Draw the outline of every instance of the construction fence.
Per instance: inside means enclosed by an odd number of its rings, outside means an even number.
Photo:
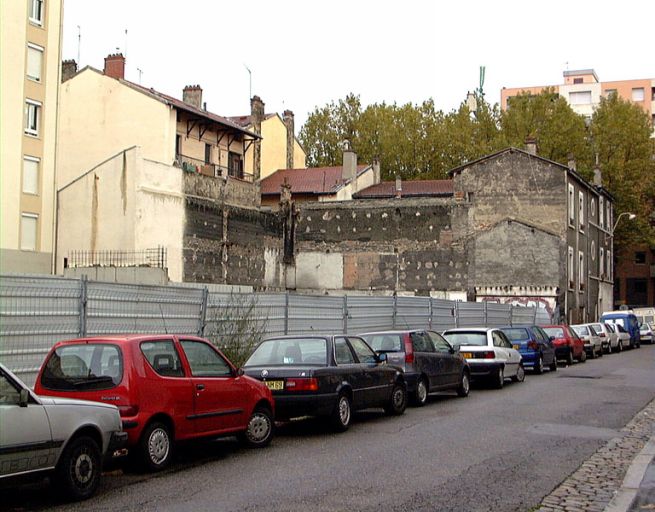
[[[489,303],[458,302],[426,297],[345,295],[341,296],[315,296],[281,292],[273,293],[218,292],[202,285],[164,286],[132,285],[53,277],[2,275],[0,279],[0,361],[31,385],[46,354],[56,341],[84,336],[139,333],[170,333],[207,336],[217,333],[228,336],[240,329],[230,327],[237,324],[256,327],[256,332],[268,336],[288,334],[323,333],[327,334],[354,333],[387,329],[431,329],[439,331],[455,327],[478,326],[497,326],[550,323],[550,319],[545,309]]]

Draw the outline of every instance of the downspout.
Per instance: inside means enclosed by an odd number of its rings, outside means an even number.
[[[61,71],[62,54],[63,32],[64,4],[63,0],[60,2],[59,37],[59,47],[57,67],[57,78],[56,111],[54,159],[53,180],[53,197],[54,201],[53,208],[53,218],[54,216],[52,239],[53,246],[51,268],[52,275],[56,275],[57,271],[57,258],[59,203],[59,192],[57,188],[58,162],[58,142],[60,115],[59,114],[61,86]]]

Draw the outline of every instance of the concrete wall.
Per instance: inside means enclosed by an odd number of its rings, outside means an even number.
[[[191,173],[184,173],[184,192],[188,195],[213,199],[219,203],[246,208],[251,208],[258,209],[261,204],[261,188],[259,182],[255,183],[248,182],[230,177],[224,178],[213,178]]]

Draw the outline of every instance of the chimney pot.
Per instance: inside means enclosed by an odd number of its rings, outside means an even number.
[[[111,54],[106,57],[105,56],[104,75],[112,77],[116,79],[124,79],[125,67],[125,57],[120,53],[115,54]]]
[[[529,137],[525,139],[526,150],[529,154],[534,155],[536,156],[538,151],[537,145],[537,141],[535,138]]]
[[[203,89],[198,85],[189,85],[184,87],[183,92],[183,102],[188,104],[198,109],[201,109],[202,103],[202,95]]]
[[[70,60],[64,60],[62,63],[62,68],[61,73],[62,71],[61,79],[62,83],[68,80],[77,74],[78,69],[77,68],[77,62],[72,59]]]
[[[351,149],[349,144],[344,144],[343,157],[342,178],[345,182],[354,178],[355,178],[357,171],[357,154]]]
[[[290,110],[285,110],[283,113],[283,123],[285,124],[287,133],[286,156],[286,162],[287,168],[294,168],[294,160],[295,138],[295,118],[294,113]],[[356,155],[355,158],[356,161]]]
[[[574,156],[573,154],[569,154],[568,157],[568,167],[573,170],[575,171],[577,170],[575,157]]]

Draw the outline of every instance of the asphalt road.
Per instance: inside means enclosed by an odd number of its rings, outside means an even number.
[[[261,450],[244,450],[232,438],[183,446],[172,469],[157,475],[122,474],[121,470],[106,474],[97,495],[86,503],[58,505],[45,484],[0,492],[0,508],[9,510],[106,511],[343,511],[528,511],[610,438],[655,396],[654,345],[608,356],[539,376],[528,375],[524,384],[508,383],[502,391],[475,386],[467,399],[447,395],[433,396],[424,408],[409,408],[403,416],[390,418],[375,410],[358,414],[349,432],[334,435],[321,421],[307,420],[282,425],[271,447]]]

